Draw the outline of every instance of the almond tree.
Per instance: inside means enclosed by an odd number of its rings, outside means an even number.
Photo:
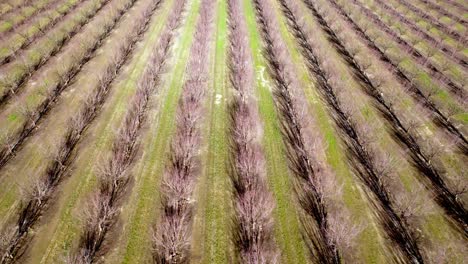
[[[135,4],[136,0],[131,0],[118,9],[114,17],[110,16],[106,17],[104,25],[87,38],[81,46],[74,51],[74,63],[68,67],[63,66],[63,68],[59,67],[55,72],[57,81],[51,85],[45,84],[45,99],[37,105],[34,109],[30,109],[27,118],[18,131],[15,131],[14,135],[9,138],[9,141],[2,143],[5,145],[0,148],[0,169],[11,159],[24,142],[34,131],[38,124],[42,119],[50,110],[63,91],[67,89],[81,70],[90,60],[96,56],[99,48],[110,35],[113,29],[117,27],[124,14]]]
[[[278,263],[277,247],[274,241],[273,222],[273,211],[275,203],[267,185],[266,176],[265,160],[261,144],[261,123],[258,111],[258,106],[254,99],[254,72],[248,39],[247,27],[244,21],[244,16],[241,1],[237,0],[228,1],[230,37],[230,81],[235,94],[229,108],[231,120],[230,134],[231,138],[231,164],[230,175],[234,188],[234,207],[235,211],[234,222],[234,239],[238,256],[241,263]]]
[[[158,7],[160,2],[155,2],[150,9],[146,9],[140,16],[136,18],[132,30],[120,44],[111,58],[111,62],[107,67],[104,72],[99,75],[99,81],[97,86],[87,97],[82,107],[75,116],[69,120],[67,130],[47,166],[45,173],[39,178],[31,189],[31,191],[26,193],[23,205],[20,210],[18,219],[13,226],[5,228],[8,233],[4,235],[5,242],[0,245],[0,252],[2,255],[2,263],[7,263],[12,262],[20,257],[29,242],[28,234],[42,215],[47,209],[57,189],[62,181],[71,159],[73,151],[79,142],[86,129],[96,116],[106,99],[112,83],[129,57],[137,42],[146,30],[151,17],[154,11]]]
[[[275,81],[276,87],[274,92],[278,111],[281,117],[282,131],[290,168],[295,176],[294,184],[298,199],[304,214],[303,223],[306,241],[314,261],[320,263],[340,263],[343,257],[352,255],[351,245],[356,234],[354,226],[344,216],[348,214],[340,201],[340,195],[333,172],[326,164],[324,152],[323,139],[318,132],[318,127],[313,117],[308,111],[308,106],[304,100],[304,96],[295,75],[287,49],[278,30],[278,23],[271,4],[268,0],[255,0],[254,2],[257,13],[257,20],[263,34],[265,49],[265,54],[270,66],[270,73]]]
[[[204,96],[210,82],[209,74],[211,37],[214,31],[213,20],[216,14],[216,0],[202,0],[193,41],[190,52],[190,58],[186,71],[187,76],[183,86],[181,97],[178,103],[175,133],[171,143],[170,156],[169,162],[164,172],[160,190],[162,207],[161,218],[156,225],[153,237],[153,262],[158,263],[190,263],[191,229],[194,210],[193,193],[196,181],[200,173],[200,166],[201,134],[200,124],[202,120]]]
[[[420,247],[416,230],[398,211],[395,200],[395,189],[391,186],[395,184],[393,172],[390,166],[389,156],[381,152],[376,140],[372,136],[375,129],[361,115],[353,100],[349,100],[350,94],[347,88],[346,82],[342,80],[331,59],[331,55],[325,46],[315,34],[314,30],[305,23],[298,23],[305,14],[298,3],[290,0],[280,0],[282,8],[291,29],[302,49],[303,54],[308,63],[310,72],[316,76],[318,84],[326,100],[332,109],[338,126],[347,137],[345,138],[354,159],[356,169],[360,178],[372,195],[371,200],[375,199],[375,208],[381,224],[389,239],[396,247],[406,261],[413,263],[423,263],[424,259]]]
[[[144,121],[146,111],[150,97],[157,89],[163,69],[169,55],[170,48],[176,35],[175,31],[180,25],[186,1],[182,0],[176,0],[173,5],[165,26],[157,43],[153,48],[151,57],[143,73],[138,82],[138,86],[126,113],[123,122],[114,139],[109,157],[98,173],[98,189],[92,194],[85,211],[86,218],[84,222],[83,231],[80,237],[78,247],[69,258],[69,263],[94,263],[99,256],[103,255],[108,234],[113,228],[118,219],[123,197],[128,190],[128,183],[132,180],[129,170],[137,150],[139,132]]]

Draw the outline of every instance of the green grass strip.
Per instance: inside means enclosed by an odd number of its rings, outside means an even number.
[[[228,116],[226,105],[227,89],[227,69],[226,65],[227,39],[227,5],[226,1],[219,0],[217,5],[218,7],[216,23],[215,52],[213,64],[213,92],[208,91],[211,98],[210,107],[211,119],[209,125],[210,132],[208,136],[208,142],[209,142],[204,179],[198,188],[200,193],[200,203],[202,207],[199,213],[203,211],[202,222],[201,228],[203,229],[199,235],[202,252],[195,252],[201,256],[193,261],[197,263],[229,263],[233,257],[233,247],[231,239],[231,217],[230,213],[231,193],[231,187],[227,173],[228,147],[228,142],[226,133]]]

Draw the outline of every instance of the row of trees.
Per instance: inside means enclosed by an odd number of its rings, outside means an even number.
[[[68,263],[95,263],[100,256],[104,255],[107,248],[109,234],[117,222],[124,196],[128,191],[131,178],[130,168],[138,148],[138,139],[141,128],[144,122],[149,99],[156,92],[160,82],[160,77],[163,72],[165,64],[169,56],[171,46],[176,35],[176,31],[182,20],[182,16],[186,1],[179,1],[174,2],[165,26],[159,37],[158,41],[153,48],[151,56],[142,75],[139,79],[136,91],[128,107],[122,123],[115,136],[109,156],[97,173],[98,181],[98,187],[92,195],[86,205],[83,231],[80,236],[78,246],[69,258]],[[152,1],[152,6],[159,5],[159,1]]]
[[[46,89],[44,99],[35,105],[30,107],[24,115],[25,119],[21,127],[16,131],[12,132],[10,136],[4,140],[3,145],[0,149],[0,169],[9,161],[24,142],[32,133],[42,119],[50,110],[63,91],[69,86],[86,63],[96,56],[97,51],[105,39],[109,37],[113,29],[117,27],[126,11],[134,5],[137,0],[123,0],[115,13],[108,15],[103,15],[101,23],[98,24],[99,28],[95,30],[90,34],[81,39],[80,46],[71,52],[75,52],[70,56],[68,66],[64,59],[57,72],[57,78],[55,83],[48,83],[44,84]]]
[[[261,145],[262,137],[262,127],[257,104],[254,97],[255,92],[254,73],[251,51],[249,44],[248,35],[241,0],[228,0],[228,6],[230,35],[229,33],[230,52],[229,56],[230,80],[231,85],[235,92],[228,110],[230,114],[230,137],[231,141],[230,156],[230,169],[229,174],[233,184],[235,214],[234,219],[233,234],[236,250],[240,263],[252,264],[257,263],[277,263],[279,255],[274,238],[274,230],[273,211],[275,204],[266,180],[266,167],[264,155]]]
[[[427,68],[431,75],[435,75],[436,79],[440,79],[447,78],[446,84],[455,91],[457,91],[464,87],[464,79],[465,73],[461,71],[467,68],[467,58],[463,53],[464,43],[460,42],[455,42],[454,46],[450,46],[446,43],[447,39],[443,38],[437,40],[419,27],[419,26],[408,19],[402,14],[381,0],[374,2],[383,8],[376,7],[375,11],[387,25],[396,25],[393,21],[394,17],[404,25],[396,28],[398,34],[393,31],[393,35],[398,36],[399,41],[407,46],[412,45],[412,49],[411,53],[418,58],[424,59],[420,63],[422,66]],[[411,35],[407,35],[407,27],[411,29],[415,34]],[[417,47],[428,42],[427,48]],[[408,40],[404,42],[400,41],[405,35]],[[466,97],[466,92],[459,92],[461,95]],[[387,12],[393,16],[386,16]],[[441,49],[444,53],[440,53]]]
[[[376,38],[369,36],[373,33],[360,25],[364,23],[362,17],[353,9],[349,7],[352,5],[346,5],[342,1],[339,5],[336,0],[329,1],[337,10],[340,15],[344,17],[347,22],[351,25],[358,35],[366,44],[369,48],[379,54],[381,61],[387,65],[387,66],[404,87],[408,89],[416,95],[418,99],[422,100],[423,105],[431,111],[437,119],[448,131],[456,136],[461,142],[462,149],[468,149],[468,142],[463,132],[453,122],[451,118],[453,115],[461,112],[461,110],[454,108],[447,108],[443,103],[438,101],[433,97],[436,92],[433,88],[426,86],[428,85],[417,80],[418,73],[412,73],[400,65],[398,60],[388,52],[388,49],[382,48],[380,44],[376,42]],[[355,53],[355,51],[350,51],[350,53]]]
[[[416,226],[410,218],[414,216],[403,213],[406,208],[400,205],[399,201],[407,195],[400,186],[392,166],[391,157],[382,152],[377,140],[372,138],[376,131],[361,114],[347,87],[346,81],[342,79],[334,64],[331,60],[332,56],[327,48],[316,35],[313,29],[305,23],[298,24],[304,16],[304,11],[296,2],[284,0],[280,1],[291,28],[301,47],[311,73],[315,75],[320,89],[323,95],[333,111],[337,125],[343,132],[350,151],[350,156],[361,180],[367,188],[370,194],[370,200],[376,210],[376,214],[388,238],[395,246],[398,253],[394,254],[408,263],[423,263],[424,260]],[[314,2],[309,5],[315,9]]]
[[[2,18],[12,12],[14,12],[19,9],[23,8],[29,5],[31,1],[32,0],[24,0],[20,1],[6,1],[3,3],[2,3],[0,15],[0,19],[4,19]],[[15,3],[10,3],[13,2]]]
[[[441,50],[445,54],[447,59],[451,59],[452,61],[465,68],[468,67],[468,58],[463,53],[463,49],[465,48],[465,44],[462,42],[456,42],[453,44],[449,45],[446,43],[448,40],[448,36],[444,35],[438,37],[431,35],[415,23],[409,19],[403,14],[381,0],[374,2],[381,6],[384,11],[390,13],[394,17],[396,17],[399,22],[405,25],[411,29],[413,33],[414,37],[409,39],[414,48],[418,44],[423,40],[428,42],[434,47]],[[408,33],[405,27],[399,27],[399,32],[400,36],[404,36]]]
[[[466,44],[466,36],[461,35],[461,34],[454,29],[447,26],[439,21],[439,20],[423,10],[417,7],[411,3],[405,0],[397,0],[398,3],[404,6],[419,16],[435,26],[440,30],[446,34],[450,36],[456,40],[459,40]]]
[[[402,106],[398,101],[402,99],[393,91],[388,89],[388,85],[386,85],[386,78],[377,70],[372,70],[372,61],[367,57],[362,55],[356,42],[349,41],[350,37],[346,34],[341,25],[331,11],[329,7],[322,1],[319,8],[309,0],[305,0],[316,15],[322,25],[328,33],[331,40],[335,42],[341,52],[351,66],[356,72],[365,85],[364,86],[381,106],[381,108],[394,129],[394,132],[398,137],[407,147],[410,152],[414,161],[418,166],[422,173],[426,175],[434,187],[434,191],[437,195],[436,200],[459,225],[462,231],[467,224],[466,220],[467,212],[463,205],[457,198],[458,191],[451,189],[447,182],[449,178],[444,175],[436,165],[441,163],[435,154],[436,143],[427,138],[423,138],[417,130],[416,124],[417,122],[412,114],[419,111],[412,107]]]
[[[446,2],[446,3],[453,6],[454,7],[455,7],[463,12],[468,12],[468,8],[464,6],[466,5],[463,4],[456,1],[458,0],[447,0],[443,1]]]
[[[362,10],[364,15],[374,23],[377,27],[390,36],[391,39],[395,42],[417,62],[425,71],[431,75],[434,80],[445,86],[462,100],[466,97],[466,93],[463,87],[464,82],[452,76],[448,70],[450,67],[450,63],[441,66],[434,64],[434,58],[438,51],[436,47],[427,50],[426,54],[421,54],[415,47],[419,42],[410,43],[402,38],[398,33],[393,30],[387,25],[375,14],[371,10],[364,6],[358,0],[353,0],[354,4]],[[391,44],[384,46],[388,49],[391,49]],[[378,3],[386,4],[383,2],[379,0],[375,1]],[[422,41],[416,35],[415,39]]]
[[[264,37],[266,57],[269,63],[270,73],[275,81],[276,87],[274,92],[278,111],[281,117],[282,130],[290,169],[295,176],[294,181],[295,190],[303,213],[303,221],[304,235],[313,260],[318,263],[341,263],[343,258],[353,256],[352,244],[357,233],[356,228],[350,221],[348,213],[342,203],[340,190],[334,174],[327,164],[324,152],[325,147],[316,122],[310,113],[298,80],[299,78],[295,75],[289,54],[279,31],[279,26],[271,3],[267,0],[255,0],[254,2],[257,13],[257,19]],[[282,1],[288,20],[296,26],[298,26],[296,19],[287,6],[294,3]]]
[[[1,43],[0,46],[4,50],[0,56],[0,66],[9,63],[19,56],[19,52],[26,49],[37,40],[45,35],[60,22],[66,20],[68,14],[72,14],[74,10],[78,9],[86,3],[86,1],[77,1],[72,3],[65,2],[63,6],[59,5],[54,8],[55,9],[49,8],[42,16],[32,17],[28,19],[21,25],[16,25],[9,34],[0,36]],[[61,2],[56,3],[61,4]]]
[[[27,6],[10,15],[8,18],[4,18],[1,20],[7,24],[0,33],[0,39],[3,39],[6,34],[8,34],[20,26],[30,21],[44,11],[54,8],[59,4],[60,4],[61,0],[50,0],[46,1],[42,1],[36,5]]]
[[[186,76],[179,101],[175,120],[176,124],[175,133],[172,139],[169,156],[169,161],[163,174],[160,192],[162,209],[161,216],[155,227],[153,238],[153,259],[155,263],[190,263],[191,230],[194,211],[194,204],[193,193],[196,181],[200,173],[201,133],[201,121],[203,117],[203,105],[206,91],[210,82],[209,70],[210,60],[211,42],[214,29],[213,20],[216,15],[216,0],[203,0],[200,7],[198,20],[195,29],[194,37],[190,51],[190,58],[186,70]]]
[[[454,13],[455,12],[450,12],[446,9],[447,8],[442,6],[438,3],[434,3],[433,1],[429,0],[419,0],[433,10],[437,11],[439,18],[438,16],[439,21],[443,16],[449,17],[451,19],[451,23],[458,23],[456,22],[463,24],[465,27],[468,26],[468,21]]]
[[[132,29],[119,44],[104,72],[98,74],[99,81],[98,84],[87,96],[81,109],[68,121],[68,125],[63,138],[58,145],[57,150],[49,161],[44,174],[39,177],[37,181],[25,197],[20,210],[18,219],[13,226],[5,228],[6,233],[3,235],[3,239],[6,243],[0,246],[0,253],[2,257],[2,263],[14,262],[22,255],[29,241],[28,235],[35,224],[47,209],[51,200],[60,184],[70,163],[73,151],[79,142],[86,129],[98,114],[107,97],[112,85],[113,80],[117,77],[122,68],[131,56],[132,51],[137,43],[148,27],[149,22],[152,14],[159,4],[159,1],[146,9],[136,17],[133,23]]]
[[[51,59],[58,54],[72,40],[74,36],[82,31],[85,25],[87,25],[97,13],[105,7],[112,0],[90,0],[83,8],[76,12],[76,16],[72,23],[66,23],[69,21],[65,21],[60,26],[56,27],[53,32],[49,32],[42,38],[34,43],[34,47],[23,51],[15,56],[19,59],[14,60],[7,64],[1,66],[0,70],[2,75],[0,81],[0,106],[5,104],[9,98],[20,91],[35,72],[37,71]],[[77,42],[74,44],[80,46]]]

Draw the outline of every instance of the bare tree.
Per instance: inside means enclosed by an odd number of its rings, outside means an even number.
[[[8,152],[4,149],[0,149],[0,168],[2,168],[13,156],[26,139],[32,134],[37,125],[51,108],[54,102],[69,85],[77,75],[85,64],[93,58],[97,53],[98,48],[103,44],[103,40],[107,38],[123,16],[124,12],[130,8],[136,0],[130,0],[131,5],[125,5],[122,12],[118,12],[117,17],[109,17],[105,19],[103,27],[96,30],[93,35],[86,39],[74,52],[71,56],[73,57],[71,64],[57,66],[55,73],[55,80],[51,83],[46,83],[44,86],[47,93],[43,101],[35,105],[33,111],[34,115],[27,118],[21,129],[17,130],[11,138],[12,142],[6,144],[14,147]],[[29,75],[23,75],[11,89],[15,92],[29,77]],[[36,70],[38,66],[46,62],[39,62],[39,65],[30,65]],[[31,73],[33,69],[25,71]]]
[[[160,192],[163,211],[160,221],[156,225],[153,233],[153,259],[155,263],[188,263],[190,255],[191,228],[194,208],[192,195],[199,172],[200,160],[199,156],[201,145],[200,124],[203,114],[203,100],[209,79],[208,70],[211,38],[213,31],[214,6],[216,2],[212,0],[204,0],[201,4],[189,61],[186,70],[187,77],[184,83],[177,110],[175,135],[172,139],[169,162],[163,175]]]
[[[411,113],[416,113],[423,114],[424,112],[416,106],[408,108],[399,107],[395,104],[389,103],[389,93],[382,89],[375,81],[370,73],[361,66],[362,62],[357,56],[354,61],[349,59],[347,61],[353,61],[352,65],[359,73],[361,77],[372,90],[371,94],[386,110],[394,128],[395,132],[402,141],[407,146],[409,151],[414,154],[412,156],[419,169],[430,181],[433,185],[435,192],[438,193],[436,200],[446,212],[458,222],[463,230],[465,225],[464,220],[466,214],[466,210],[463,204],[457,201],[454,189],[448,184],[449,180],[444,176],[445,170],[439,160],[441,150],[434,141],[427,138],[422,138],[417,129],[420,125],[418,120],[412,117]],[[346,51],[348,46],[354,44],[345,41],[342,37],[335,35],[332,37],[339,43],[342,50]],[[345,52],[346,56],[353,57],[350,53]],[[334,23],[334,21],[326,21],[326,23]]]
[[[131,177],[129,170],[137,150],[139,132],[145,118],[145,114],[149,99],[158,86],[159,79],[170,51],[170,47],[175,36],[174,32],[180,24],[186,1],[175,1],[159,41],[155,46],[149,61],[138,83],[138,87],[129,106],[122,124],[114,139],[111,151],[107,160],[98,173],[98,187],[87,207],[84,230],[80,237],[78,248],[74,252],[68,259],[82,263],[93,263],[100,256],[105,254],[104,245],[109,242],[106,238],[117,221],[123,197],[127,190]],[[152,2],[149,9],[154,11],[159,6],[159,2]],[[144,13],[150,17],[153,12]]]
[[[13,70],[10,69],[11,72],[16,72],[16,77],[6,84],[12,87],[10,90],[0,96],[0,104],[4,104],[11,95],[10,92],[15,91],[22,88],[22,85],[30,78],[34,71],[38,70],[41,67],[52,57],[58,53],[68,42],[76,34],[87,24],[92,17],[105,7],[110,0],[96,0],[102,3],[91,9],[87,6],[80,10],[84,13],[79,15],[77,20],[72,27],[68,27],[62,26],[50,33],[43,29],[31,37],[28,36],[28,32],[22,32],[24,40],[21,45],[15,45],[12,50],[10,47],[10,54],[0,60],[0,65],[8,63],[8,68],[17,68]],[[18,60],[12,61],[19,56],[24,57],[29,54],[25,52],[20,52],[27,48],[30,44],[35,43],[35,40],[43,36],[45,37],[41,39],[41,44],[34,47],[42,56],[36,57],[31,57],[29,56],[20,63]],[[83,2],[77,3],[76,7],[82,6],[87,2]],[[49,30],[56,24],[51,22]],[[55,21],[58,23],[59,19]]]
[[[398,215],[390,189],[394,181],[391,176],[383,173],[390,170],[385,167],[390,165],[386,161],[386,157],[380,150],[376,140],[368,136],[373,134],[374,128],[360,115],[356,105],[349,99],[350,95],[344,81],[340,78],[335,66],[330,60],[329,51],[319,44],[320,40],[313,34],[313,30],[305,25],[297,23],[304,14],[302,9],[296,4],[291,1],[280,1],[284,13],[288,19],[288,23],[301,46],[311,72],[318,76],[317,80],[327,101],[336,115],[337,124],[347,136],[346,141],[358,164],[356,168],[361,179],[374,196],[378,202],[376,206],[381,223],[389,238],[409,262],[420,263],[424,261],[417,239],[413,236],[412,227],[406,223],[402,217]],[[306,1],[307,6],[317,15],[316,2]],[[319,20],[324,21],[321,15]]]
[[[326,178],[334,178],[334,174],[327,166],[324,155],[324,146],[320,143],[324,140],[318,132],[316,123],[313,118],[308,112],[308,108],[294,72],[287,49],[277,29],[278,27],[275,15],[268,0],[256,0],[254,2],[257,13],[257,19],[263,34],[265,45],[265,53],[269,63],[271,74],[276,83],[275,97],[278,111],[281,117],[282,130],[289,162],[289,166],[295,176],[295,188],[299,202],[305,215],[304,220],[305,237],[314,261],[322,263],[340,263],[345,253],[346,248],[339,248],[343,243],[338,244],[337,238],[342,236],[333,235],[331,223],[337,220],[331,218],[337,215],[333,213],[334,208],[346,209],[340,204],[339,194],[334,191],[332,195],[336,200],[329,199],[325,190]],[[288,20],[296,22],[296,18],[290,12],[285,14]],[[352,230],[353,226],[349,221],[341,224],[347,228],[343,230]],[[332,79],[332,75],[321,75],[325,79]],[[350,242],[353,240],[352,232],[348,232]],[[316,41],[315,46],[322,45]],[[323,56],[318,60],[325,61]],[[287,4],[282,2],[283,6]]]
[[[273,198],[267,187],[265,162],[263,152],[260,145],[261,139],[261,123],[256,104],[253,98],[254,90],[254,77],[251,53],[248,42],[247,26],[244,21],[241,1],[233,0],[227,2],[229,7],[230,49],[230,76],[231,86],[236,91],[229,109],[231,120],[230,134],[231,140],[231,158],[230,175],[234,188],[234,207],[235,211],[234,222],[234,239],[240,263],[278,263],[278,251],[274,241],[272,213],[275,205]]]
[[[2,263],[7,263],[15,261],[25,249],[28,239],[29,232],[46,209],[58,186],[61,182],[69,163],[72,152],[79,141],[84,131],[94,118],[97,112],[104,102],[113,81],[128,58],[130,53],[135,45],[147,28],[152,12],[144,14],[145,16],[136,18],[130,35],[125,39],[126,43],[122,43],[114,55],[114,60],[110,63],[102,74],[98,77],[99,81],[97,87],[88,94],[82,107],[75,116],[69,120],[67,130],[53,155],[51,156],[44,175],[34,184],[31,190],[25,193],[24,204],[20,210],[19,214],[19,218],[15,225],[7,230],[14,230],[14,234],[9,236],[6,243],[1,245]],[[109,203],[105,203],[106,199],[99,200],[99,196],[93,198],[92,204],[96,209],[98,205],[103,207],[102,211],[108,211]],[[156,1],[151,10],[155,10],[158,5]],[[114,179],[114,182],[119,182],[123,179]],[[106,173],[102,175],[109,175],[109,172]],[[91,228],[88,223],[87,228]],[[111,210],[115,208],[109,208]]]

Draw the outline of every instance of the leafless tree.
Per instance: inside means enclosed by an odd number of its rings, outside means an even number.
[[[211,36],[213,32],[213,19],[215,15],[214,11],[215,0],[204,0],[201,4],[189,61],[186,69],[187,77],[184,84],[176,115],[176,127],[170,150],[170,159],[163,176],[160,192],[162,197],[161,201],[163,210],[161,218],[155,228],[153,238],[153,259],[155,263],[189,263],[190,251],[191,229],[194,206],[192,195],[199,172],[200,163],[199,156],[201,146],[200,123],[203,113],[203,98],[209,81],[208,72]]]
[[[82,44],[71,56],[77,56],[72,60],[75,62],[70,65],[64,65],[56,67],[56,81],[45,85],[47,95],[43,101],[36,105],[32,111],[33,115],[26,117],[26,120],[21,129],[17,130],[11,138],[12,142],[7,142],[5,146],[0,151],[0,168],[6,164],[16,152],[23,143],[33,132],[37,125],[51,108],[54,102],[69,85],[77,75],[85,64],[93,58],[97,53],[98,48],[102,45],[104,39],[108,37],[113,29],[117,26],[117,23],[122,17],[125,12],[119,12],[117,16],[113,18],[109,17],[104,21],[107,26],[96,31],[94,35],[87,39],[86,44]],[[11,88],[14,90],[22,85],[27,79],[29,75],[24,75],[23,79],[18,81],[16,88]],[[126,5],[126,10],[132,6],[135,1],[136,0],[132,0],[132,5]],[[8,146],[10,147],[10,152],[5,149]]]
[[[306,104],[292,67],[290,58],[284,43],[277,29],[278,25],[270,3],[266,0],[258,0],[254,2],[257,13],[257,19],[260,25],[264,38],[266,56],[269,62],[270,72],[276,84],[275,96],[278,110],[280,114],[283,134],[290,168],[295,176],[295,189],[306,219],[314,220],[303,225],[306,232],[306,236],[311,255],[314,260],[321,263],[340,263],[346,249],[338,247],[347,243],[338,243],[335,239],[346,236],[335,236],[331,224],[337,219],[331,219],[337,215],[333,213],[334,208],[346,209],[340,203],[330,199],[328,195],[340,196],[336,193],[327,194],[325,191],[326,179],[334,178],[334,174],[327,166],[324,155],[324,146],[320,143],[324,140],[318,133],[316,123],[313,118],[308,112]],[[349,222],[342,223],[347,232],[349,241],[353,240],[352,233],[353,225]],[[323,79],[330,79],[331,75],[323,75]],[[288,19],[291,19],[291,14],[287,14]],[[320,42],[314,44],[320,47]],[[321,56],[320,60],[326,60]]]
[[[94,263],[97,257],[105,254],[104,247],[108,233],[112,230],[114,225],[117,221],[122,199],[128,188],[128,184],[131,180],[129,169],[138,148],[138,139],[139,131],[144,121],[149,98],[156,89],[174,37],[174,33],[180,23],[186,1],[176,1],[172,9],[159,41],[154,48],[148,64],[139,80],[137,90],[134,95],[121,126],[114,139],[109,157],[98,173],[98,188],[88,203],[84,230],[80,237],[78,248],[74,252],[68,259],[82,263]],[[159,6],[159,2],[152,2],[149,9],[154,11]],[[146,15],[150,17],[152,13],[147,11]]]
[[[416,164],[420,167],[422,172],[427,176],[434,187],[436,193],[438,193],[436,200],[447,212],[451,216],[462,226],[466,226],[466,210],[463,204],[457,201],[454,189],[450,188],[444,175],[444,169],[438,159],[439,154],[441,150],[431,141],[426,138],[421,138],[416,129],[418,120],[411,118],[411,112],[424,113],[415,107],[407,109],[400,108],[388,102],[388,93],[380,88],[371,77],[372,75],[361,66],[362,61],[358,57],[354,57],[355,61],[347,59],[352,62],[353,66],[372,90],[371,94],[383,107],[388,112],[388,116],[394,126],[395,132],[406,145],[411,153]],[[354,45],[348,42],[336,35],[332,36],[340,45],[341,49],[345,51],[346,56],[352,57],[351,53],[346,53],[347,45]],[[323,21],[326,23],[334,23],[334,21]]]
[[[329,51],[319,44],[320,40],[313,34],[313,30],[306,26],[297,22],[304,16],[303,10],[295,2],[285,0],[280,2],[289,24],[293,32],[301,46],[311,72],[317,75],[319,86],[322,90],[326,100],[335,112],[338,125],[347,136],[346,140],[356,160],[360,178],[378,201],[376,208],[382,224],[389,238],[396,246],[398,251],[402,253],[407,261],[420,264],[424,261],[417,239],[413,236],[412,229],[397,212],[390,190],[393,179],[383,173],[390,170],[381,167],[390,164],[385,161],[386,156],[381,152],[376,141],[369,137],[374,129],[359,115],[353,100],[349,100],[350,95],[347,91],[345,82],[339,78],[340,74],[336,70],[335,66],[330,60]],[[316,2],[306,1],[307,6],[311,9],[313,13],[317,14]]]
[[[145,31],[152,13],[152,11],[144,16],[136,19],[130,36],[126,38],[127,43],[122,43],[120,49],[114,54],[115,58],[111,63],[99,77],[99,81],[97,86],[87,97],[82,107],[77,114],[70,119],[66,133],[51,158],[44,175],[35,183],[30,191],[26,193],[24,204],[19,213],[19,219],[15,225],[8,230],[15,230],[14,235],[1,247],[2,251],[2,263],[8,263],[16,260],[20,255],[28,241],[28,232],[32,229],[39,218],[47,208],[50,200],[63,177],[73,151],[85,129],[94,118],[97,112],[104,102],[113,81],[128,58],[130,53],[137,41]],[[95,196],[92,201],[93,207],[102,206],[107,213],[109,204],[105,202],[106,199],[99,200],[100,196]],[[151,10],[155,10],[159,3],[155,1],[155,4]],[[122,179],[113,179],[113,183],[122,181]],[[107,172],[101,175],[116,175],[111,173]],[[87,228],[90,228],[90,224],[87,224]],[[105,185],[109,186],[108,181]]]
[[[461,88],[462,81],[454,75],[448,75],[440,70],[440,65],[435,61],[429,62],[427,58],[413,45],[409,42],[405,40],[394,30],[387,24],[392,22],[388,20],[386,24],[381,17],[373,12],[358,1],[353,0],[352,3],[361,10],[369,19],[373,23],[384,32],[387,34],[402,48],[419,64],[423,66],[424,70],[432,76],[434,76],[435,81],[446,87],[451,92],[462,100],[466,97],[466,93]],[[450,55],[452,54],[452,48],[447,46],[442,42],[436,40],[422,31],[417,26],[412,25],[412,29],[415,33],[420,35],[426,40],[430,41],[437,51],[438,47],[448,55],[453,60]],[[406,25],[411,25],[411,22],[381,0],[376,0],[383,9],[388,11]],[[455,58],[462,66],[466,64],[466,59],[459,57]],[[376,36],[365,32],[373,43]]]
[[[272,213],[275,205],[272,196],[267,187],[265,162],[263,152],[260,145],[261,139],[261,123],[253,96],[254,92],[254,78],[252,61],[247,36],[247,27],[244,21],[241,1],[233,0],[227,2],[229,7],[230,49],[230,80],[235,92],[232,102],[229,107],[231,122],[230,132],[231,140],[231,154],[230,175],[234,188],[234,207],[235,211],[234,222],[234,239],[240,263],[278,263],[278,255],[273,236],[273,218]]]
[[[402,84],[405,87],[410,91],[416,94],[418,98],[421,98],[424,103],[424,106],[428,108],[435,116],[437,120],[444,125],[449,132],[460,138],[460,142],[464,145],[468,144],[464,135],[450,119],[451,113],[460,111],[460,108],[452,108],[449,112],[444,105],[442,105],[431,97],[440,90],[432,83],[420,83],[418,76],[421,72],[417,71],[408,70],[400,66],[400,56],[391,56],[384,53],[380,46],[373,42],[362,30],[359,24],[360,22],[354,19],[351,15],[356,10],[351,8],[352,5],[344,5],[344,3],[338,5],[336,1],[331,1],[331,3],[341,14],[348,21],[367,43],[369,47],[377,52],[380,56],[382,61],[395,71],[397,78]],[[404,56],[401,52],[397,54],[400,54],[402,59]]]
[[[425,31],[419,27],[416,23],[407,18],[407,14],[411,11],[405,8],[406,13],[402,13],[393,8],[383,1],[377,0],[376,2],[384,9],[394,17],[395,17],[405,25],[409,27],[416,35],[418,35],[425,40],[430,42],[432,45],[436,45],[440,44],[441,51],[445,52],[444,53],[462,66],[466,68],[467,62],[467,57],[460,53],[456,53],[456,48],[450,46],[444,43],[443,36],[436,35],[432,34],[428,34],[428,31],[431,27],[429,23],[427,23],[429,28]],[[422,18],[418,16],[419,21],[422,21]]]
[[[77,22],[70,28],[63,26],[51,33],[47,33],[45,29],[41,30],[40,33],[33,35],[33,37],[29,37],[27,32],[23,32],[24,36],[23,35],[24,40],[21,45],[16,45],[7,57],[2,58],[0,61],[0,65],[8,63],[8,67],[16,68],[17,73],[15,77],[11,79],[7,85],[13,87],[9,90],[0,96],[0,105],[5,103],[11,95],[11,91],[16,91],[22,87],[34,72],[44,65],[48,60],[59,52],[68,42],[76,34],[89,22],[91,18],[101,10],[109,0],[98,0],[102,4],[93,9],[79,9],[85,13],[78,17]],[[20,55],[25,56],[26,52],[17,53],[24,50],[38,38],[42,36],[44,37],[41,41],[46,41],[51,43],[43,43],[37,47],[35,47],[41,55],[39,58],[27,57],[21,62],[12,60]],[[76,7],[82,6],[87,2],[77,3]],[[51,28],[56,24],[54,23],[50,23]],[[60,19],[57,19],[55,23],[58,23]]]
[[[9,21],[10,27],[2,32],[0,34],[1,35],[6,37],[11,35],[16,32],[22,27],[34,25],[34,23],[38,21],[38,17],[42,16],[44,11],[57,8],[61,2],[56,0],[51,0],[53,1],[41,2],[37,5],[29,6],[28,8],[29,10],[33,9],[33,11],[28,13],[24,14],[23,13],[25,9],[24,8],[20,10],[14,14],[9,18],[14,18]],[[20,18],[17,17],[20,16]]]
[[[417,7],[413,4],[405,0],[398,0],[397,2],[402,5],[406,7],[419,16],[419,17],[423,18],[429,22],[428,24],[432,24],[433,25],[446,34],[450,35],[451,36],[455,39],[460,39],[461,35],[457,32],[451,28],[439,22],[439,20],[428,13]]]

